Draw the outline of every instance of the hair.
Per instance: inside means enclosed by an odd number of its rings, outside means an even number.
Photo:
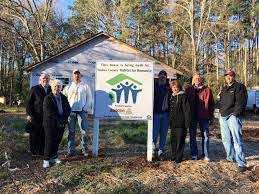
[[[182,90],[182,87],[179,81],[180,80],[174,80],[170,82],[170,88],[171,86],[175,86],[180,90]]]
[[[61,81],[57,79],[54,79],[50,80],[50,86],[52,91],[54,91],[55,87],[58,85],[62,86],[63,85],[62,81]]]
[[[39,84],[41,84],[41,81],[43,77],[47,76],[49,80],[50,78],[49,74],[48,74],[44,72],[43,71],[40,75],[39,80]]]
[[[195,72],[193,75],[192,80],[192,85],[194,85],[194,78],[198,76],[200,77],[200,81],[202,85],[203,84],[205,83],[205,79],[204,78],[199,72]]]

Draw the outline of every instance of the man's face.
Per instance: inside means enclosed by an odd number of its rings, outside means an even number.
[[[164,75],[158,75],[159,83],[163,84],[167,83],[166,82],[167,77]]]
[[[48,76],[49,75],[42,75],[40,78],[40,84],[44,87],[48,85],[50,80]]]
[[[226,75],[225,78],[226,83],[229,85],[230,85],[234,82],[235,78],[234,76]]]
[[[79,83],[81,79],[81,75],[80,72],[76,72],[73,74],[73,78],[76,83]]]
[[[201,84],[201,80],[202,80],[200,76],[201,75],[194,75],[193,80],[195,85],[197,86]]]

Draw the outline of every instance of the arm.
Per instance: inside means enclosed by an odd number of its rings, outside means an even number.
[[[186,129],[190,127],[191,118],[191,114],[190,105],[188,99],[186,95],[183,95],[182,106],[183,111],[184,113],[185,125]]]
[[[213,119],[214,117],[215,104],[212,91],[211,90],[210,88],[209,91],[209,106],[210,118]]]
[[[86,93],[87,103],[86,107],[87,105],[86,110],[89,112],[92,108],[93,101],[92,97],[92,93],[90,88],[87,84],[86,87]]]
[[[54,104],[53,100],[50,96],[46,96],[44,99],[43,106],[43,113],[44,117],[48,117],[58,120],[58,115],[56,111],[56,106]]]
[[[235,93],[235,103],[233,115],[237,116],[241,115],[244,110],[246,106],[247,98],[247,94],[246,89],[244,85],[239,84],[239,85],[236,90]]]
[[[29,98],[28,103],[26,107],[26,112],[29,117],[33,117],[34,113],[34,103],[35,99],[34,88],[31,88]]]
[[[71,112],[71,108],[66,96],[63,96],[62,100],[64,109],[64,118],[67,122],[67,120]]]

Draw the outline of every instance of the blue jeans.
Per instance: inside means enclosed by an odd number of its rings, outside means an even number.
[[[69,129],[68,138],[68,153],[71,154],[75,154],[75,138],[76,124],[78,120],[81,134],[81,148],[83,153],[87,153],[87,133],[86,135],[87,129],[87,113],[83,111],[78,111],[74,112],[71,112],[71,113],[68,119],[68,131]]]
[[[222,140],[226,153],[227,157],[226,159],[230,161],[234,161],[234,157],[239,167],[240,166],[241,167],[246,166],[246,162],[243,150],[242,130],[242,123],[241,119],[233,115],[229,115],[231,116],[225,117],[220,116],[219,121],[220,121],[220,125]]]
[[[194,157],[194,156],[196,157],[198,156],[197,139],[196,141],[197,129],[197,128],[198,123],[200,128],[202,139],[202,157],[206,157],[209,158],[209,119],[196,119],[191,121],[191,125],[189,129],[190,138],[190,142],[191,156]]]
[[[169,113],[165,112],[166,113],[156,113],[154,114],[153,127],[153,142],[155,145],[155,146],[157,145],[158,137],[159,136],[160,136],[159,149],[164,151],[168,131],[169,121]]]

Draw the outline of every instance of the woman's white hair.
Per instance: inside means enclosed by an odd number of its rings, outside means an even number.
[[[59,85],[62,86],[63,84],[61,80],[55,79],[51,79],[50,82],[50,86],[53,92],[55,88],[55,87]]]

